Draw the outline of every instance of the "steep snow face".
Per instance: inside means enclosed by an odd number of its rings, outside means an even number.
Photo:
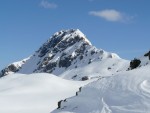
[[[92,45],[88,39],[86,37],[80,30],[76,29],[72,29],[70,30],[63,30],[59,32],[57,32],[45,43],[40,47],[38,51],[35,52],[33,56],[31,56],[29,60],[22,65],[17,71],[19,73],[27,74],[36,73],[43,73],[41,72],[51,73],[56,75],[60,75],[65,72],[71,70],[75,69],[75,70],[80,68],[91,64],[98,61],[100,65],[102,63],[106,64],[103,61],[109,62],[110,61],[112,61],[115,65],[115,61],[121,60],[118,62],[124,62],[124,60],[123,60],[117,55],[116,54],[107,52],[101,49],[98,49]],[[99,67],[99,69],[103,71],[103,68]],[[108,65],[108,66],[104,67],[108,69],[109,64],[107,63]],[[94,73],[95,70],[94,70],[90,72],[92,72]],[[113,70],[117,70],[119,68],[117,68]],[[119,66],[121,64],[116,64],[117,65]],[[114,60],[110,60],[110,59],[114,59]],[[111,68],[110,66],[109,70],[110,72],[110,68]],[[78,74],[77,72],[76,70],[76,74]],[[92,73],[89,73],[89,74],[90,75]],[[78,79],[79,77],[75,78]],[[64,75],[65,74],[61,75],[64,76]],[[14,72],[16,71],[11,71]]]
[[[66,98],[73,96],[75,96],[76,91],[78,91],[80,87],[86,84],[91,81],[79,82],[65,80],[53,75],[41,73],[42,74],[33,74],[29,75],[15,74],[6,76],[0,79],[0,113],[49,113],[53,110],[57,108],[57,105],[58,101],[63,100]]]
[[[87,85],[80,90],[82,91],[78,93],[78,96],[73,97],[66,100],[66,102],[62,102],[60,108],[52,112],[53,113],[149,113],[150,109],[150,75],[149,77],[150,72],[149,67],[150,69],[150,65],[148,65],[140,68],[129,71],[120,72],[114,76],[102,78],[98,80]]]

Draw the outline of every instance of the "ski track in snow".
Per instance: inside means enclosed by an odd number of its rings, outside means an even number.
[[[62,108],[65,106],[67,106],[63,109],[55,110],[51,113],[150,113],[150,75],[149,77],[150,71],[149,72],[150,65],[146,66],[144,66],[140,68],[134,70],[121,72],[116,74],[115,76],[106,77],[91,83],[85,86],[82,90],[78,96],[70,98],[67,102],[62,104]],[[72,108],[77,107],[77,109],[72,110],[74,109]]]

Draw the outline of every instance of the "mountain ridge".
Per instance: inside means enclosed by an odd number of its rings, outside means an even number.
[[[47,73],[51,73],[57,75],[59,75],[69,70],[78,68],[79,67],[83,67],[92,63],[93,62],[97,61],[101,61],[105,59],[117,59],[121,60],[121,59],[118,55],[114,53],[110,53],[105,51],[101,49],[98,49],[94,46],[91,43],[82,32],[78,29],[71,29],[67,30],[62,30],[53,34],[35,53],[25,61],[19,67],[15,66],[18,64],[12,66],[14,69],[9,68],[11,64],[9,66],[2,70],[0,76],[4,76],[11,73],[20,73],[24,74],[39,73],[43,73],[43,72]]]

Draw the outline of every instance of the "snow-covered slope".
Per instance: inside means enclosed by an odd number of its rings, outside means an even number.
[[[150,51],[146,53],[145,52],[144,56],[143,56],[140,58],[139,58],[141,62],[140,66],[143,66],[150,65]]]
[[[118,72],[127,70],[129,65],[129,62],[125,60],[116,58],[106,58],[108,59],[98,60],[88,65],[78,68],[73,69],[66,71],[63,73],[59,75],[61,77],[66,79],[81,80],[83,79],[81,78],[88,77],[89,79],[103,77],[108,76],[112,76],[116,74],[114,73],[118,73]]]
[[[41,73],[42,74],[33,74],[29,75],[15,74],[6,76],[0,79],[0,113],[49,113],[53,110],[57,108],[57,102],[63,99],[73,96],[75,96],[76,91],[78,91],[80,87],[86,84],[91,81],[82,82],[70,81],[62,79],[54,75]]]
[[[81,89],[81,92],[78,93],[78,96],[73,97],[66,100],[66,102],[62,102],[61,104],[61,108],[57,109],[51,113],[149,113],[150,111],[150,65],[146,65],[148,66],[143,66],[139,68],[133,70],[121,72],[118,73],[114,76],[102,78],[96,81],[89,84]]]
[[[40,49],[33,54],[21,67],[17,71],[18,73],[26,74],[37,73],[45,72],[47,73],[51,73],[55,75],[62,76],[65,78],[70,79],[74,79],[78,80],[81,79],[81,72],[80,74],[81,67],[87,69],[87,68],[92,66],[93,69],[90,69],[88,75],[90,75],[97,72],[98,77],[104,71],[104,69],[107,74],[111,75],[115,72],[122,69],[122,67],[126,67],[125,65],[130,62],[122,59],[116,54],[107,52],[101,49],[98,49],[91,44],[91,43],[82,32],[78,29],[72,29],[68,30],[63,30],[52,35],[50,39],[39,48]],[[65,73],[70,73],[70,70],[74,70],[74,71],[77,76],[78,77],[72,77],[76,75],[68,77],[68,74]],[[96,65],[91,65],[96,62],[100,62],[97,64],[100,66],[93,67]],[[9,70],[9,73],[5,73],[7,74],[11,73],[16,71],[15,71]],[[1,76],[3,76],[4,70],[2,74],[1,72]],[[83,73],[82,76],[84,76]]]
[[[26,63],[26,61],[30,59],[30,57],[29,57],[27,58],[26,58],[20,61],[16,62],[13,63],[8,65],[8,67],[7,67],[2,70],[1,69],[0,76],[0,77],[10,74],[12,74],[19,71],[22,66],[22,65]]]
[[[144,54],[144,55],[139,58],[133,58],[135,59],[131,61],[130,64],[129,70],[139,68],[145,66],[150,65],[150,51]]]

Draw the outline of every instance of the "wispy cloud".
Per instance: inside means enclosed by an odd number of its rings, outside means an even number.
[[[90,11],[89,13],[90,15],[99,17],[104,19],[108,21],[115,22],[129,22],[130,21],[135,17],[127,15],[126,14],[113,9],[105,9],[107,10],[95,11]]]
[[[42,0],[40,4],[41,7],[48,9],[54,9],[58,7],[57,4],[48,2],[49,1],[43,0]]]

